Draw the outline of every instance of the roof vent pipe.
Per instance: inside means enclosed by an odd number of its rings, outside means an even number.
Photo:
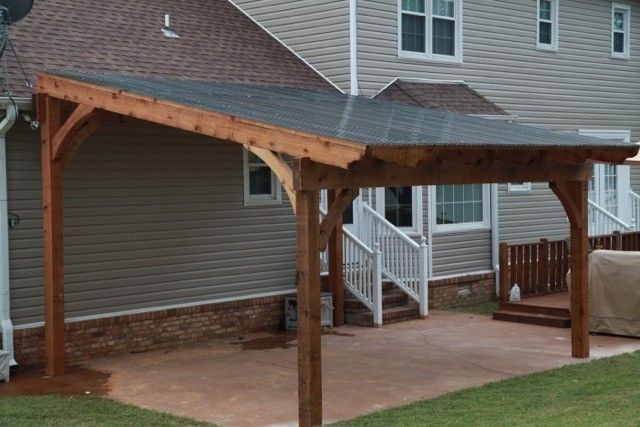
[[[164,25],[161,29],[162,32],[165,37],[170,38],[180,38],[180,36],[171,28],[170,23],[170,16],[169,14],[165,14],[164,19]]]

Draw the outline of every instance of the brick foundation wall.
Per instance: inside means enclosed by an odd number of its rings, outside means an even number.
[[[492,272],[478,273],[435,279],[429,282],[429,307],[435,309],[446,309],[466,306],[489,301],[496,299],[495,290],[495,274]]]
[[[191,344],[218,337],[241,336],[248,333],[279,329],[282,325],[284,306],[284,296],[271,296],[237,301],[150,312],[66,323],[66,352],[68,364],[103,356],[170,348]],[[42,365],[44,361],[44,327],[24,329],[16,329],[14,333],[15,358],[21,366],[32,367]]]

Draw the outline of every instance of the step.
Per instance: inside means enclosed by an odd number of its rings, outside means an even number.
[[[530,313],[519,311],[510,311],[501,309],[493,313],[493,320],[507,321],[519,323],[553,327],[560,328],[569,328],[571,325],[571,321],[569,317],[557,316],[545,314]]]
[[[417,319],[420,318],[419,313],[419,305],[411,300],[407,305],[387,308],[383,310],[383,325]],[[363,311],[349,313],[345,313],[347,323],[352,325],[365,326],[369,327],[373,326],[373,313],[369,310],[361,310]]]
[[[558,317],[570,318],[570,311],[568,308],[560,307],[552,307],[530,304],[521,301],[519,302],[499,302],[499,310],[503,311],[537,314],[541,314]]]
[[[388,291],[383,291],[382,299],[382,303],[383,309],[391,307],[403,306],[408,303],[409,297],[401,290],[396,288]],[[353,312],[363,310],[367,308],[356,298],[349,294],[348,298],[345,299],[345,310]]]

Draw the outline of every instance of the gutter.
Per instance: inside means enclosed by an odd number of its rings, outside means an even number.
[[[491,233],[491,259],[492,268],[495,274],[495,284],[496,296],[499,292],[499,277],[500,273],[499,268],[499,221],[498,198],[498,184],[490,184],[490,201]]]
[[[6,135],[15,123],[18,116],[18,106],[12,102],[6,105],[6,115],[0,123],[0,328],[2,335],[2,346],[4,350],[10,353],[11,360],[10,365],[17,365],[14,357],[13,334],[14,329],[10,315],[10,301],[9,248],[8,205],[7,188]]]
[[[350,73],[350,94],[356,96],[359,94],[357,67],[357,0],[349,0],[349,51]]]

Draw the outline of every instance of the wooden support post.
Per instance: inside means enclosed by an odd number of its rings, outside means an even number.
[[[547,238],[540,239],[538,255],[538,291],[542,294],[546,294],[550,292],[549,277],[549,244]]]
[[[570,299],[572,356],[578,358],[585,358],[589,356],[588,297],[588,218],[587,195],[587,181],[550,182],[551,188],[560,200],[570,220],[570,257],[571,279]]]
[[[507,242],[499,242],[499,289],[500,293],[499,298],[500,301],[509,301],[510,284],[509,283],[509,262],[508,257],[509,251]]]
[[[321,337],[320,320],[320,271],[319,248],[319,192],[315,190],[296,192],[297,260],[298,279],[297,288],[298,292],[297,319],[298,354],[298,387],[299,409],[299,425],[303,427],[322,425]]]
[[[623,249],[623,241],[621,232],[617,230],[613,232],[612,245],[612,250],[622,251]]]
[[[65,370],[65,340],[63,264],[64,263],[63,244],[62,191],[63,165],[61,159],[53,160],[53,139],[61,125],[61,101],[48,97],[39,97],[39,112],[41,124],[41,155],[42,167],[44,273],[45,333],[45,374],[51,376],[63,374]]]
[[[338,327],[344,325],[344,289],[343,266],[343,244],[342,216],[340,216],[335,225],[330,235],[328,243],[328,263],[329,283],[330,289],[333,295],[333,304],[334,308],[333,315],[333,326]],[[336,190],[327,190],[327,206],[332,206],[336,198]]]

